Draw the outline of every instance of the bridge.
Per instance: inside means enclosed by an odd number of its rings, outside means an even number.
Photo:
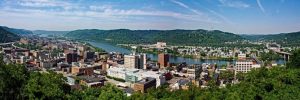
[[[5,45],[9,45],[15,42],[9,42],[7,43],[0,43],[0,46]]]
[[[279,44],[271,44],[267,43],[266,45],[267,49],[273,51],[278,54],[279,54],[284,57],[285,62],[286,61],[289,61],[289,56],[293,54],[290,53],[281,51],[281,48]]]
[[[4,48],[9,47],[11,47],[14,42],[9,42],[7,43],[0,43],[0,47]]]

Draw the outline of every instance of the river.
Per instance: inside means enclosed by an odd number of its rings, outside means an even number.
[[[207,60],[200,59],[188,58],[172,56],[171,55],[169,59],[171,63],[177,63],[186,62],[188,64],[198,64],[207,63],[211,63],[215,64],[214,63],[218,65],[226,65],[228,63],[234,63],[235,61],[218,60],[207,59]],[[87,42],[94,46],[100,48],[101,48],[108,52],[119,52],[125,54],[130,54],[131,52],[130,50],[120,47],[107,43],[99,42],[89,42],[91,41]],[[158,59],[158,55],[156,54],[148,54],[147,52],[147,57],[151,59],[152,60],[156,60]],[[280,64],[284,64],[284,61],[282,60],[278,60],[277,63]]]

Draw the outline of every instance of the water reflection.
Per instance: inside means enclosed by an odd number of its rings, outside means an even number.
[[[173,63],[177,63],[186,62],[188,64],[198,64],[207,63],[211,63],[219,65],[226,65],[228,63],[234,63],[235,61],[220,60],[216,60],[206,59],[208,60],[200,59],[186,58],[182,57],[170,56],[170,62]],[[107,43],[97,42],[87,42],[94,46],[100,48],[101,48],[108,52],[119,52],[125,54],[130,54],[131,52],[130,50],[120,47]],[[158,59],[158,55],[154,54],[147,54],[148,57],[152,60],[156,60]],[[284,64],[284,62],[282,59],[277,61],[278,64]]]

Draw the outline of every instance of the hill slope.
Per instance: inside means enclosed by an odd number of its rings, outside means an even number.
[[[2,28],[9,32],[14,33],[20,35],[25,35],[32,34],[32,31],[23,29],[19,29],[11,28],[4,26],[0,26]]]
[[[0,43],[10,42],[15,41],[20,39],[20,37],[16,34],[10,32],[1,27],[0,28],[0,35],[1,33],[0,38]]]
[[[283,33],[278,34],[264,35],[242,35],[242,37],[243,37],[250,40],[262,40],[267,41],[276,42],[282,45],[289,46],[296,46],[294,45],[300,46],[300,30],[299,32]]]
[[[91,40],[98,41],[103,41],[113,43],[155,43],[159,41],[163,41],[169,43],[167,44],[186,45],[200,45],[217,44],[226,42],[230,42],[245,39],[240,36],[232,33],[224,32],[216,30],[212,31],[202,30],[153,30],[130,30],[126,29],[108,30],[89,29],[85,29],[83,30],[79,30],[71,31],[64,36],[69,37],[75,39]]]

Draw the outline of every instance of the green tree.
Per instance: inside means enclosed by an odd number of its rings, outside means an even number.
[[[101,94],[100,94],[98,99],[101,100],[122,100],[126,99],[126,97],[125,93],[121,90],[114,86],[109,84],[110,85],[105,86],[105,88],[101,88]]]
[[[29,79],[26,85],[25,84],[24,92],[27,98],[28,97],[30,99],[40,98],[41,99],[59,99],[64,98],[65,94],[68,91],[64,90],[65,88],[65,78],[60,74],[56,74],[55,72],[51,72],[51,70],[49,73],[31,72],[29,76]]]
[[[2,62],[2,58],[1,60],[0,67],[0,95],[1,93],[0,98],[7,99],[22,99],[23,97],[21,90],[22,90],[22,87],[24,87],[24,84],[28,78],[28,74],[26,70],[27,69],[23,67],[25,66],[13,64],[6,65]]]
[[[225,83],[230,82],[234,79],[234,73],[231,71],[226,71],[228,70],[224,71],[221,71],[220,74],[219,78],[223,80],[224,80]]]
[[[293,68],[300,68],[300,49],[296,50],[295,50],[290,57],[288,64],[288,66],[286,67]]]

